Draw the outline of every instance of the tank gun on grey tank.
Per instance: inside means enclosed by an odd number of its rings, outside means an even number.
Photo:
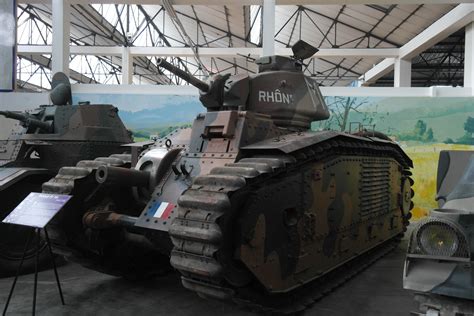
[[[19,125],[27,130],[22,133],[34,133],[38,132],[45,134],[54,134],[54,121],[44,116],[45,112],[50,112],[48,110],[57,106],[70,106],[72,102],[71,86],[67,77],[64,73],[58,72],[53,76],[51,84],[51,91],[49,95],[53,105],[43,105],[31,113],[28,111],[21,112],[17,111],[0,111],[0,115],[6,118],[19,121]],[[49,118],[54,117],[54,114],[48,113]]]
[[[157,66],[165,69],[194,86],[200,90],[206,92],[209,90],[209,85],[205,82],[193,76],[187,72],[171,64],[164,59],[162,58],[158,58],[157,62]]]
[[[280,56],[272,56],[278,58],[264,57],[255,61],[259,65],[265,65],[258,69],[260,72],[266,70],[297,70],[301,71],[303,62],[303,60],[311,57],[319,50],[303,41],[298,41],[292,48],[294,55],[292,58],[288,58]],[[209,84],[199,79],[187,72],[174,65],[171,64],[162,58],[158,58],[157,62],[157,66],[165,69],[177,76],[183,80],[199,89],[201,93],[205,95],[212,89],[213,85],[221,88],[224,86],[216,84],[216,82],[220,82],[229,78],[229,74],[223,76],[219,75],[214,77],[213,81]]]
[[[257,74],[214,75],[207,84],[160,58],[158,65],[200,89],[200,100],[207,111],[196,116],[192,129],[178,129],[142,151],[136,164],[131,165],[124,161],[95,165],[79,162],[76,167],[62,168],[57,177],[43,184],[43,192],[74,195],[70,204],[60,212],[53,230],[56,235],[55,246],[70,258],[102,272],[136,278],[142,278],[167,269],[170,265],[181,273],[183,285],[201,296],[239,301],[268,312],[284,310],[294,312],[294,307],[302,308],[354,273],[392,249],[406,229],[412,206],[411,173],[412,162],[395,142],[377,137],[333,131],[311,132],[311,122],[329,118],[329,112],[317,83],[303,72],[303,61],[318,50],[301,41],[294,45],[294,57],[273,56],[263,57],[256,61],[259,70]]]
[[[40,129],[41,132],[46,133],[51,133],[52,131],[52,121],[46,121],[46,122],[36,119],[32,116],[26,113],[17,112],[11,111],[0,111],[0,115],[4,116],[4,117],[20,121],[22,126],[26,128],[36,128]]]
[[[157,66],[165,69],[187,82],[200,90],[200,100],[204,106],[210,110],[215,110],[222,106],[224,98],[223,91],[224,93],[224,85],[225,81],[229,78],[229,75],[216,75],[213,79],[209,84],[195,77],[189,73],[171,64],[164,59],[160,57],[157,62]]]
[[[63,166],[74,164],[81,160],[94,158],[105,155],[118,154],[124,151],[122,145],[132,142],[130,134],[117,115],[118,109],[111,105],[93,104],[72,105],[71,87],[68,78],[62,73],[55,73],[52,79],[50,98],[53,105],[42,105],[35,109],[22,112],[14,111],[0,111],[0,222],[28,193],[40,191],[42,183],[50,178]],[[22,254],[24,240],[28,234],[26,228],[9,225],[0,224],[0,276],[8,275],[15,272]],[[34,265],[34,258],[28,254],[24,266],[26,271]]]
[[[269,115],[277,126],[295,129],[309,129],[312,121],[324,120],[329,118],[329,111],[320,92],[318,84],[312,79],[303,75],[303,60],[314,55],[319,50],[302,41],[298,41],[292,48],[294,57],[270,56],[259,58],[255,62],[258,66],[258,73],[254,75],[239,75],[233,76],[229,74],[213,76],[208,84],[162,59],[158,59],[158,66],[166,69],[192,85],[200,89],[200,102],[210,111],[235,110],[249,111]]]

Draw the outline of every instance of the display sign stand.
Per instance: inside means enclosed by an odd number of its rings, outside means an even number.
[[[35,268],[33,294],[33,298],[32,315],[35,315],[36,309],[36,302],[38,278],[38,273],[39,257],[41,250],[41,230],[44,230],[45,242],[51,258],[57,285],[62,305],[66,305],[64,299],[50,241],[46,226],[49,222],[67,202],[72,197],[67,195],[59,195],[36,193],[31,193],[2,221],[5,223],[27,226],[33,228],[28,237],[20,263],[8,296],[2,315],[5,316],[26,256],[33,237],[36,239],[35,256]]]

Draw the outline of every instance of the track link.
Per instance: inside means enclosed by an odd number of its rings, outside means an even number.
[[[261,312],[294,313],[305,309],[332,290],[393,249],[399,242],[400,236],[388,240],[329,273],[283,297],[279,295],[266,296],[256,293],[254,289],[239,288],[236,279],[248,277],[244,274],[236,278],[232,273],[239,273],[234,270],[228,272],[231,259],[225,237],[226,231],[226,223],[235,211],[232,206],[232,195],[250,187],[255,188],[265,185],[266,181],[278,175],[296,170],[312,162],[338,155],[357,155],[373,157],[392,157],[402,165],[404,178],[409,176],[410,162],[392,145],[353,140],[330,140],[297,152],[291,156],[287,155],[258,156],[242,159],[236,163],[212,169],[210,174],[196,177],[191,188],[178,199],[178,216],[173,222],[169,232],[174,245],[170,260],[172,265],[181,272],[183,285],[201,296],[230,300]],[[408,226],[409,213],[403,220],[403,225]]]
[[[73,195],[73,198],[67,204],[83,203],[99,187],[94,178],[95,172],[99,167],[104,165],[120,167],[126,167],[130,165],[131,161],[131,154],[113,154],[107,157],[99,157],[93,160],[85,160],[79,161],[74,167],[62,167],[56,176],[47,182],[43,183],[42,188],[42,193],[61,194]],[[56,218],[49,224],[50,230],[50,238],[54,247],[55,252],[69,256],[71,252],[67,245],[68,238],[63,230],[59,220]]]
[[[84,160],[80,161],[73,167],[62,167],[56,176],[43,184],[42,189],[43,193],[66,194],[71,194],[74,190],[76,186],[75,184],[77,180],[83,179],[93,174],[102,165],[121,167],[130,164],[131,160],[131,154],[114,154],[108,157],[99,157],[93,160]]]
[[[419,305],[419,311],[410,313],[412,314],[410,315],[425,316],[431,315],[436,316],[453,316],[466,315],[464,316],[474,315],[474,302],[470,300],[434,294],[417,292],[415,295],[415,301],[417,301]]]

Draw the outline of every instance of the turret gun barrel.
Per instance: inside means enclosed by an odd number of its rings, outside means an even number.
[[[25,113],[16,112],[12,111],[0,111],[0,115],[2,115],[6,117],[7,118],[14,119],[20,121],[24,125],[28,127],[35,127],[40,129],[45,132],[51,132],[52,130],[52,126],[51,122],[44,122],[34,118],[29,115]]]
[[[159,58],[157,62],[157,66],[165,69],[169,71],[199,89],[204,92],[208,92],[209,90],[209,85],[205,82],[198,79],[187,72],[171,64],[162,58]]]

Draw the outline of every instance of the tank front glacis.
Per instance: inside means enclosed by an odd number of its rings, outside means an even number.
[[[56,248],[87,265],[103,272],[130,277],[145,277],[169,268],[169,264],[181,273],[183,285],[205,297],[232,299],[271,311],[288,304],[302,308],[393,248],[405,230],[410,216],[413,181],[410,177],[411,161],[398,145],[388,139],[330,131],[312,132],[310,122],[328,118],[329,113],[316,83],[302,73],[302,60],[278,56],[259,59],[259,74],[247,76],[216,75],[208,85],[161,59],[157,64],[201,89],[200,100],[208,111],[197,116],[191,129],[180,129],[151,145],[146,142],[139,157],[111,157],[79,162],[76,167],[62,168],[57,176],[43,185],[43,192],[74,195],[70,204],[62,210],[51,227]],[[308,48],[302,56],[311,56],[315,51]]]
[[[429,294],[440,295],[463,299],[474,300],[474,282],[472,262],[474,247],[474,240],[472,232],[474,232],[474,153],[465,151],[445,151],[440,153],[440,158],[438,170],[438,197],[441,208],[432,210],[427,218],[423,219],[415,227],[410,237],[404,274],[404,288]],[[472,309],[474,313],[474,302],[471,302]]]

